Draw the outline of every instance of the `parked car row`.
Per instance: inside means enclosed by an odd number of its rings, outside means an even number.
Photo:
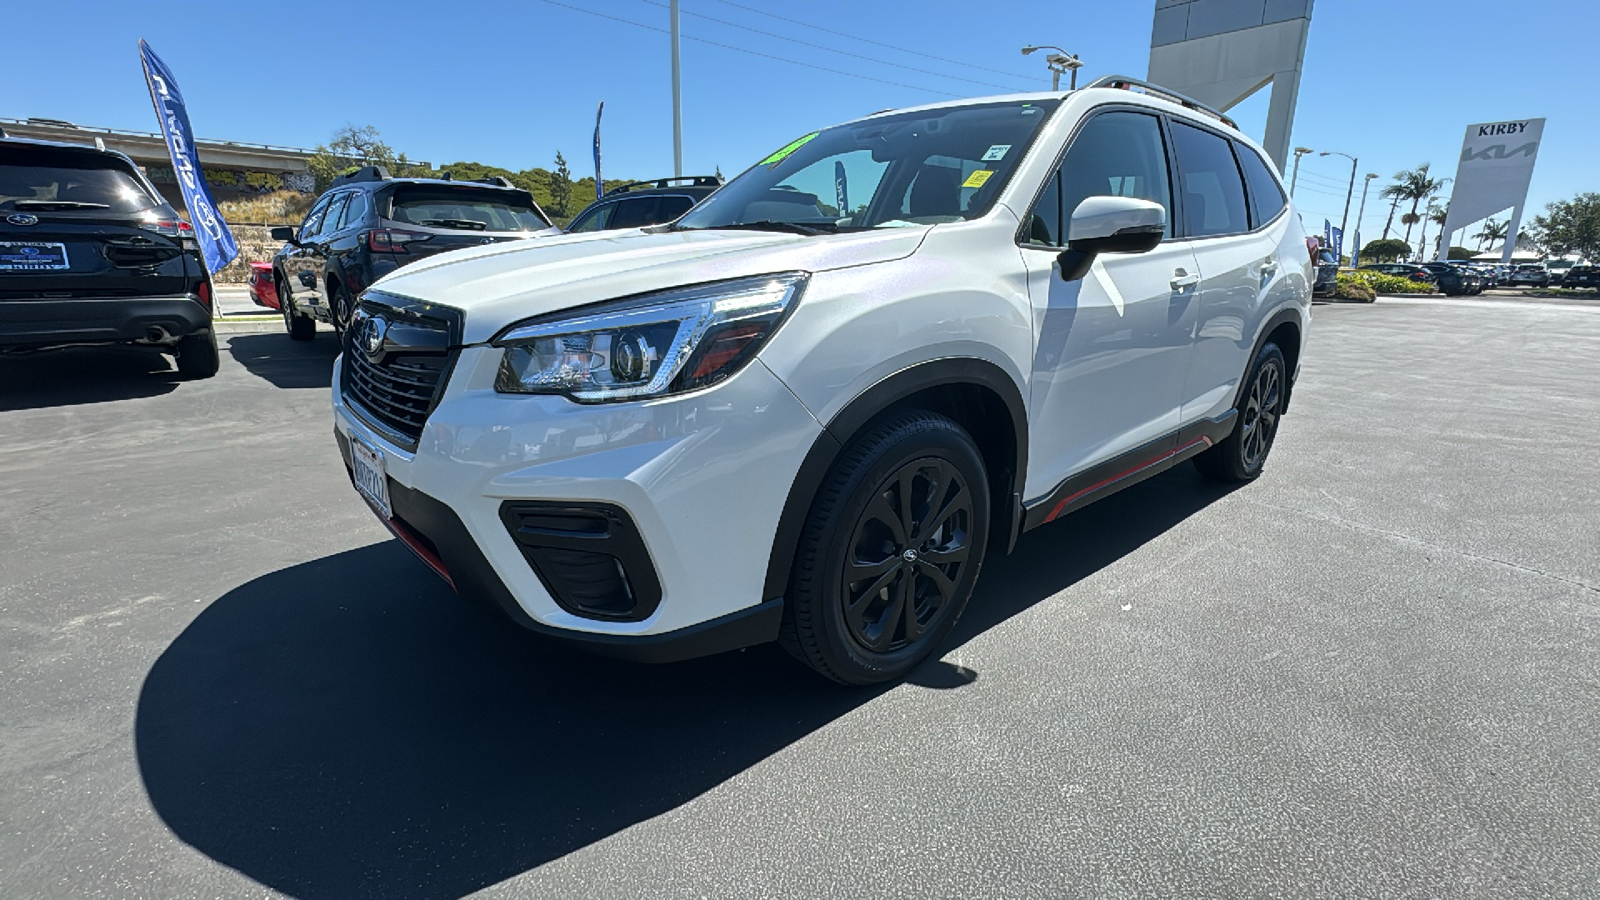
[[[428,257],[460,248],[562,234],[530,194],[501,176],[475,181],[394,177],[382,166],[368,166],[337,179],[315,204],[299,226],[273,228],[272,239],[286,242],[269,264],[253,264],[251,283],[256,304],[281,311],[289,335],[296,340],[313,340],[318,320],[331,324],[338,333],[347,327],[361,292],[384,275]],[[646,227],[675,220],[722,185],[719,176],[694,176],[630,183],[614,189],[575,216],[566,232],[573,233]]]

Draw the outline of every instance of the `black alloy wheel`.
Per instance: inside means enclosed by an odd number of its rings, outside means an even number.
[[[928,456],[906,464],[880,484],[848,541],[841,585],[845,623],[850,635],[864,650],[880,653],[896,651],[919,639],[957,600],[957,584],[971,555],[972,495],[964,477],[949,461]]]
[[[1262,347],[1247,375],[1246,387],[1233,430],[1227,438],[1194,458],[1195,467],[1203,474],[1218,481],[1235,483],[1253,480],[1261,474],[1273,444],[1286,405],[1287,367],[1283,353],[1275,343],[1269,342]]]
[[[900,678],[936,651],[967,605],[983,562],[990,524],[990,495],[984,461],[973,440],[959,424],[937,413],[914,410],[894,414],[863,432],[842,451],[822,483],[804,526],[786,595],[780,642],[795,656],[826,677],[845,684],[873,684]]]
[[[1275,435],[1281,411],[1282,402],[1281,389],[1282,378],[1280,366],[1268,365],[1259,368],[1248,393],[1241,420],[1243,461],[1247,469],[1258,469],[1263,461]]]
[[[346,329],[353,311],[348,295],[342,286],[334,283],[328,292],[329,312],[334,326],[337,332],[342,335]]]

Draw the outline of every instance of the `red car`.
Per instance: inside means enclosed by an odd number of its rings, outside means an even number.
[[[275,310],[280,309],[276,291],[274,274],[271,262],[250,262],[251,272],[248,281],[251,292],[252,299],[256,305]]]

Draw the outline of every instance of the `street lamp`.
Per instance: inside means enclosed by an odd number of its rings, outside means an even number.
[[[1293,197],[1297,183],[1298,169],[1301,157],[1312,152],[1312,149],[1303,147],[1296,147],[1294,150],[1294,161],[1291,182],[1291,197]]]
[[[1361,249],[1360,230],[1364,215],[1364,207],[1371,181],[1381,176],[1375,173],[1368,173],[1364,178],[1363,193],[1358,212],[1355,240],[1351,257],[1351,264],[1354,268],[1359,266],[1359,254]]]
[[[1060,76],[1063,72],[1071,71],[1070,90],[1076,90],[1076,79],[1077,71],[1083,64],[1076,55],[1070,54],[1062,48],[1048,45],[1031,45],[1021,49],[1022,55],[1027,56],[1039,50],[1053,50],[1058,52],[1047,55],[1046,59],[1047,65],[1052,73],[1052,91],[1058,91]]]
[[[1346,232],[1348,217],[1348,208],[1353,195],[1353,189],[1358,163],[1356,158],[1348,154],[1337,151],[1324,151],[1319,153],[1319,156],[1337,155],[1345,157],[1351,161],[1351,174],[1340,228],[1341,242]]]

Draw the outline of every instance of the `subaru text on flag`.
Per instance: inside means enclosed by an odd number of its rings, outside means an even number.
[[[968,601],[987,553],[1009,551],[1018,535],[1188,459],[1218,480],[1247,481],[1261,474],[1290,395],[1309,321],[1312,272],[1301,227],[1271,163],[1225,117],[1177,95],[1123,77],[1075,91],[970,100],[888,112],[802,136],[761,161],[670,226],[574,235],[460,251],[423,261],[375,284],[362,297],[334,377],[335,434],[355,486],[390,529],[462,594],[485,601],[525,627],[635,659],[670,660],[776,640],[824,676],[857,685],[898,678],[938,649]],[[838,206],[838,163],[847,171],[849,204]]]

